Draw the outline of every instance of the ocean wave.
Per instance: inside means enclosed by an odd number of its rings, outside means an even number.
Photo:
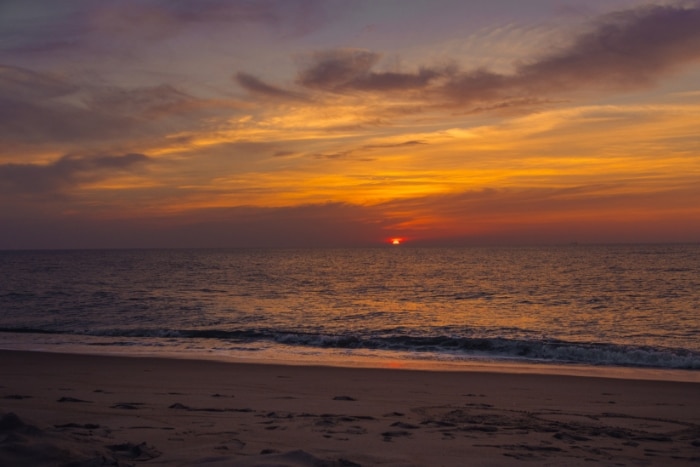
[[[609,343],[591,343],[564,341],[553,339],[513,339],[498,337],[473,337],[438,335],[410,335],[385,332],[367,335],[355,334],[330,334],[260,329],[227,330],[211,329],[185,329],[181,330],[141,328],[92,330],[80,332],[70,332],[37,328],[0,328],[0,332],[52,334],[74,334],[100,337],[142,339],[190,339],[219,340],[241,343],[267,342],[295,347],[346,349],[384,350],[412,353],[429,353],[451,359],[486,359],[565,364],[576,364],[674,369],[700,369],[700,353],[685,349],[622,345]]]
[[[277,342],[293,345],[302,345],[316,347],[353,348],[415,352],[431,352],[441,354],[448,354],[454,357],[475,357],[501,359],[510,359],[557,363],[662,368],[685,369],[700,369],[700,353],[679,349],[628,346],[605,343],[580,343],[555,340],[530,340],[499,338],[487,338],[436,336],[397,336],[364,338],[357,336],[339,336],[296,334],[284,334],[274,338]]]

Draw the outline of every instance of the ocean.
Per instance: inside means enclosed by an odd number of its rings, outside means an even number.
[[[0,348],[13,349],[293,363],[381,366],[497,364],[682,370],[696,375],[700,369],[700,244],[684,245],[575,245],[536,247],[412,248],[406,245],[359,249],[80,250],[60,251],[0,251]]]

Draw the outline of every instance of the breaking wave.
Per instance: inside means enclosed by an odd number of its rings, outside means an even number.
[[[207,329],[111,329],[74,332],[27,328],[0,328],[0,332],[13,333],[64,334],[123,339],[118,342],[92,345],[125,345],[124,339],[135,339],[131,345],[155,345],[154,339],[207,340],[241,343],[268,343],[303,348],[322,348],[403,352],[413,354],[429,353],[453,360],[465,359],[514,360],[542,363],[596,365],[671,369],[700,369],[700,352],[684,349],[597,343],[572,342],[553,339],[516,339],[497,337],[472,337],[437,335],[409,335],[385,332],[377,334],[340,334],[336,335],[262,329],[229,330]]]

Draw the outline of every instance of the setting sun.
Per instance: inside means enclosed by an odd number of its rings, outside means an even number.
[[[477,2],[406,0],[399,2],[354,2],[350,16],[344,2],[141,1],[125,2],[73,2],[4,0],[0,4],[0,209],[0,249],[190,247],[206,248],[418,246],[652,242],[695,243],[700,237],[700,197],[697,123],[700,119],[700,48],[687,45],[700,42],[700,0],[569,0],[560,12],[550,0],[489,2],[488,13]]]
[[[700,173],[700,0],[206,0],[0,0],[0,359],[5,377],[0,385],[0,465],[46,465],[59,456],[64,465],[140,463],[202,465],[215,457],[218,465],[465,465],[472,461],[503,466],[530,460],[547,465],[700,465]]]

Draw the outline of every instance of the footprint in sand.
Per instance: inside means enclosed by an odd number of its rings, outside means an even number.
[[[393,441],[394,438],[401,437],[410,437],[411,433],[407,431],[399,430],[401,431],[389,431],[381,433],[385,442],[389,442]]]
[[[356,401],[358,400],[350,396],[346,396],[342,395],[340,396],[336,396],[332,399],[334,400],[339,401]]]
[[[111,408],[127,410],[136,410],[140,408],[140,406],[145,405],[142,403],[134,402],[130,402],[126,403],[120,402],[109,407]]]
[[[61,398],[57,400],[57,402],[62,403],[68,402],[71,403],[90,403],[93,401],[89,401],[76,398],[72,397],[61,397]]]
[[[162,455],[159,451],[143,442],[139,444],[129,443],[105,446],[112,452],[120,457],[126,458],[137,461],[147,461]]]

